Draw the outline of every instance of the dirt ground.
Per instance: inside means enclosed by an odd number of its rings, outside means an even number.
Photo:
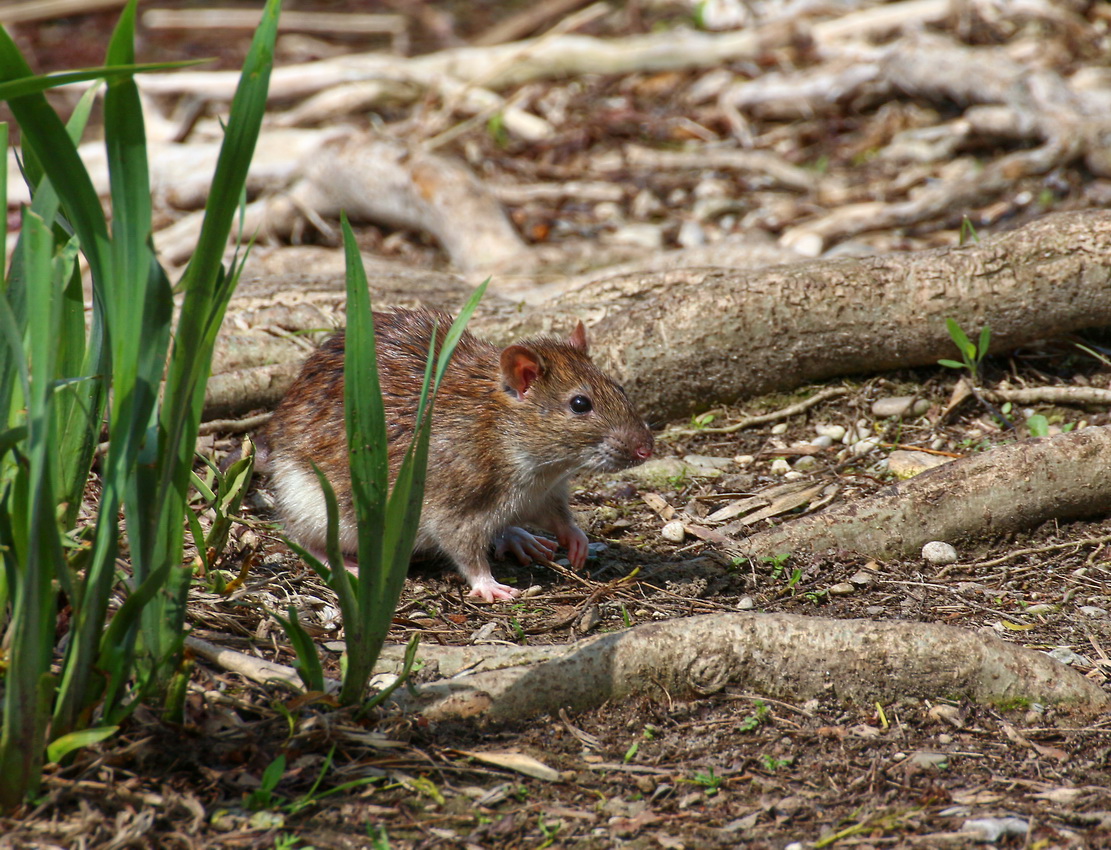
[[[362,717],[259,685],[197,660],[182,729],[140,710],[117,736],[47,775],[40,797],[14,818],[0,819],[0,847],[498,848],[907,847],[1111,847],[1111,717],[1083,715],[1035,704],[993,707],[944,700],[855,705],[820,699],[796,705],[775,695],[729,692],[692,703],[658,698],[498,726],[430,722],[388,712]],[[860,458],[839,458],[840,443],[815,452],[801,480],[839,483],[838,501],[863,497],[894,481],[885,461],[896,447],[926,448],[942,456],[974,453],[1025,436],[1022,411],[992,411],[971,399],[943,418],[958,373],[940,366],[844,382],[850,392],[796,417],[731,434],[683,433],[784,407],[821,387],[719,409],[694,422],[659,423],[657,457],[709,456],[722,459],[720,474],[677,472],[661,480],[626,475],[578,479],[572,505],[592,541],[607,544],[587,565],[585,586],[542,567],[496,564],[497,579],[530,589],[520,600],[487,606],[470,603],[459,580],[439,563],[414,564],[391,634],[400,644],[418,631],[425,643],[557,643],[655,620],[741,610],[932,622],[990,631],[1006,640],[1050,652],[1111,692],[1111,519],[1045,526],[1017,538],[958,545],[959,561],[942,567],[917,558],[881,563],[838,553],[739,562],[703,541],[667,542],[646,493],[700,517],[732,499],[783,483],[773,464],[830,425],[880,437],[880,444]],[[246,586],[227,598],[198,583],[189,613],[196,637],[290,665],[293,653],[270,612],[295,603],[337,676],[342,629],[331,593],[279,540],[262,480],[229,570],[249,551],[256,559]],[[1111,367],[1075,345],[1106,351],[1107,335],[1047,342],[986,361],[983,382],[1108,387]],[[114,12],[17,27],[17,40],[42,71],[96,63]],[[628,136],[658,141],[674,126],[669,102],[650,112],[600,115],[595,107],[620,88],[620,80],[594,80],[578,92],[583,126],[560,140],[563,152]],[[482,31],[512,10],[494,4],[418,4],[397,0],[387,9],[412,15],[416,49],[433,49]],[[852,169],[873,116],[850,113],[799,123],[797,159]],[[1036,198],[1035,204],[985,212],[985,222],[1008,227],[1047,208],[1083,208],[1099,201],[1088,175],[1078,168],[1014,187]],[[218,54],[232,68],[244,41],[194,32],[149,39],[167,58]],[[368,227],[364,245],[392,250],[407,261],[443,264],[434,247],[414,236]],[[953,243],[961,217],[874,237],[888,249]],[[571,208],[551,217],[523,208],[513,219],[527,233],[590,232],[589,213]],[[480,132],[472,140],[502,175],[551,175]],[[1111,423],[1107,410],[1038,406],[1050,430]],[[900,420],[875,417],[874,401],[907,394],[927,402],[922,413]],[[504,766],[506,753],[528,756],[556,772],[544,778]],[[627,25],[649,31],[656,22],[647,5],[631,4]],[[637,571],[632,579],[595,599],[593,588]],[[358,4],[321,1],[296,8],[354,9]]]

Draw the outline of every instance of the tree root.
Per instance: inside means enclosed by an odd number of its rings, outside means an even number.
[[[1048,438],[1029,439],[952,461],[897,484],[871,498],[844,504],[768,529],[740,541],[734,549],[744,556],[762,556],[785,552],[840,550],[881,558],[917,555],[925,543],[934,540],[950,542],[1003,535],[1034,527],[1052,519],[1070,519],[1111,514],[1111,426],[1097,426]]]
[[[963,699],[1006,707],[1035,702],[1066,705],[1082,710],[1105,710],[1111,699],[1094,683],[1045,654],[1010,644],[993,636],[937,624],[834,619],[782,614],[711,614],[648,624],[562,646],[515,648],[423,646],[417,655],[445,678],[407,693],[400,689],[394,697],[406,710],[419,712],[428,719],[475,718],[491,721],[520,721],[567,707],[584,710],[632,697],[697,699],[735,688],[794,702],[820,697],[859,703],[886,702],[902,698]],[[253,674],[251,665],[239,670],[255,679],[289,681],[270,663]],[[379,668],[396,670],[403,647],[393,647],[379,661]],[[197,646],[209,659],[228,667],[228,659]]]

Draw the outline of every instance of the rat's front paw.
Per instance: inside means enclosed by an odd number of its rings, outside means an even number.
[[[568,525],[557,532],[559,543],[567,550],[568,559],[575,570],[580,570],[584,566],[588,553],[588,539],[585,533],[575,525]]]
[[[551,560],[557,548],[557,542],[535,536],[520,527],[508,527],[495,539],[495,557],[500,558],[507,553],[512,553],[523,566],[538,560],[545,561]]]
[[[475,582],[467,597],[473,597],[488,603],[492,603],[499,600],[511,599],[519,595],[520,591],[498,582],[490,576]]]

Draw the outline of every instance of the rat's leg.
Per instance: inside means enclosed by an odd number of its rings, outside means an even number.
[[[488,529],[468,529],[464,528],[440,529],[435,541],[438,548],[452,559],[458,572],[464,577],[471,589],[468,596],[488,602],[513,598],[519,595],[520,591],[496,581],[492,574],[487,553],[489,537]]]

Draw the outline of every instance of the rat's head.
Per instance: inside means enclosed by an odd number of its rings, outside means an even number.
[[[541,337],[524,340],[502,350],[500,358],[501,376],[513,410],[520,414],[522,427],[516,434],[521,450],[537,462],[558,464],[566,469],[591,469],[599,471],[614,471],[637,465],[651,456],[654,438],[631,404],[623,389],[594,365],[589,355],[585,329],[580,321],[568,340]]]

